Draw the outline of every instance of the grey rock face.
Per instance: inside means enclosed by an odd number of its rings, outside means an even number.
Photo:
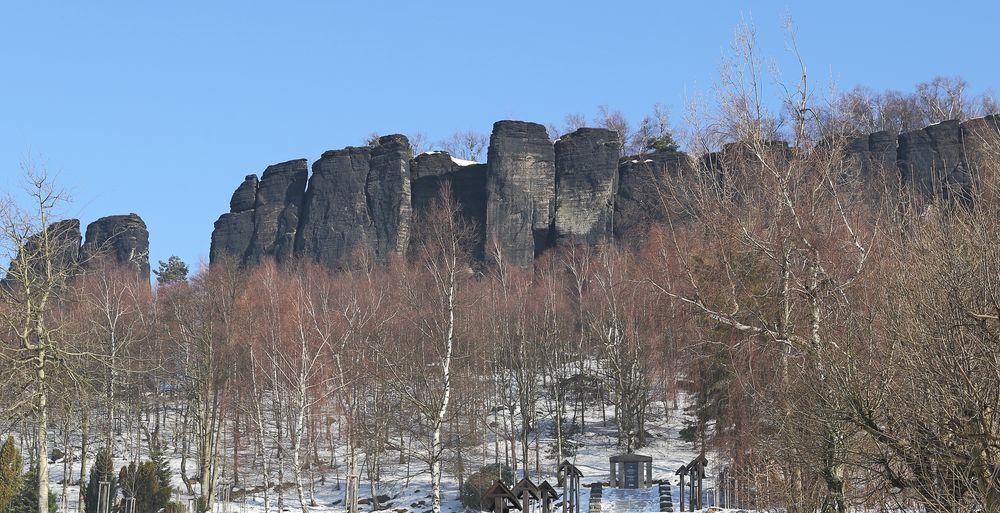
[[[133,266],[140,275],[148,279],[150,274],[149,255],[149,233],[143,220],[138,215],[134,214],[109,216],[98,219],[87,226],[84,244],[80,250],[81,258],[85,265],[92,265],[104,258],[111,258],[115,264]]]
[[[617,191],[618,165],[620,146],[617,133],[611,130],[594,128],[583,128],[562,137],[554,144],[556,181],[555,228],[557,241],[568,240],[590,244],[603,244],[611,238],[615,196]]]
[[[667,177],[694,173],[694,168],[691,159],[687,154],[680,152],[658,152],[653,154],[625,157],[619,161],[618,174],[618,189],[614,207],[613,230],[616,241],[635,247],[645,240],[651,225],[665,221],[669,214],[667,202],[672,195],[670,191],[665,190]]]
[[[413,214],[415,223],[423,222],[423,218],[446,187],[450,190],[460,209],[460,214],[474,232],[473,258],[481,259],[484,253],[487,194],[487,164],[458,165],[447,152],[435,152],[418,155],[410,162]]]
[[[367,248],[375,239],[374,229],[367,206],[366,185],[369,172],[370,147],[349,147],[344,149],[325,152],[313,165],[313,170],[305,200],[301,225],[296,237],[296,251],[298,255],[333,268],[337,267],[358,248]]]
[[[210,262],[214,263],[226,260],[231,263],[237,265],[242,263],[249,249],[254,232],[254,210],[250,209],[245,211],[223,214],[215,223],[211,238],[210,257]]]
[[[555,159],[553,146],[543,125],[518,121],[500,121],[494,124],[488,151],[487,206],[487,240],[495,237],[510,264],[520,266],[528,266],[534,257],[547,247],[554,218],[555,196]]]
[[[254,209],[256,200],[256,195],[259,181],[255,174],[251,174],[246,176],[244,180],[241,184],[235,191],[230,201],[230,212],[235,213]]]
[[[961,181],[967,167],[964,158],[961,131],[958,120],[951,120],[926,127],[922,129],[904,133],[899,135],[897,158],[902,181],[910,185],[919,193],[930,196],[947,195],[957,178]]]
[[[380,136],[377,145],[371,149],[366,188],[367,204],[375,235],[374,248],[377,257],[384,260],[390,255],[404,253],[408,245],[412,212],[411,203],[410,164],[411,150],[407,137],[400,135]]]
[[[896,160],[897,148],[896,137],[892,132],[881,131],[871,134],[852,138],[848,140],[844,150],[848,157],[856,159],[856,164],[861,177],[866,180],[885,180],[894,181],[898,174]]]
[[[50,224],[46,230],[50,246],[47,250],[52,252],[54,256],[52,260],[54,266],[62,272],[72,273],[78,262],[82,238],[80,231],[80,222],[76,219],[67,219]],[[3,270],[4,278],[0,281],[0,285],[13,287],[24,274],[20,273],[20,266],[22,259],[29,261],[29,268],[35,273],[45,272],[42,259],[46,248],[41,247],[43,239],[42,232],[29,237],[25,242],[24,247],[20,249],[8,268]]]
[[[292,256],[296,234],[299,224],[300,211],[303,204],[308,173],[308,166],[305,159],[299,159],[268,166],[262,175],[256,191],[254,210],[254,233],[244,260],[248,263],[256,263],[266,256],[272,256],[279,262]]]

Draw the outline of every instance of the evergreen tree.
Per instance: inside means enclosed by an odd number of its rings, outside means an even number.
[[[38,513],[39,504],[38,495],[39,480],[37,468],[32,467],[24,478],[19,495],[15,497],[5,513]],[[48,505],[48,513],[56,513],[57,509],[57,500],[54,493],[49,492]]]
[[[162,261],[158,261],[159,265],[158,269],[153,271],[157,278],[157,283],[160,285],[182,282],[186,281],[189,270],[187,266],[178,256],[174,255],[169,257],[167,262]]]
[[[159,435],[159,429],[153,435],[150,448],[150,459],[156,468],[156,472],[161,488],[165,489],[168,498],[173,491],[171,486],[172,476],[172,472],[169,465],[169,462],[163,450],[163,442]]]
[[[155,513],[168,506],[171,493],[169,485],[164,486],[160,479],[158,466],[153,461],[148,461],[137,466],[135,462],[131,463],[128,467],[122,467],[118,477],[125,498],[135,498],[135,508],[132,513]]]
[[[678,152],[679,147],[673,138],[672,133],[668,132],[665,132],[659,136],[652,136],[647,139],[645,145],[645,149],[658,152]]]
[[[2,447],[0,447],[0,513],[6,512],[14,500],[20,495],[23,479],[23,460],[20,452],[15,445],[13,437],[8,437]]]
[[[113,513],[117,511],[118,482],[117,477],[114,471],[112,457],[109,449],[105,448],[99,451],[91,468],[85,495],[85,508],[88,513],[99,513],[98,508],[99,500],[100,482],[103,480],[110,482],[109,498],[109,513]]]

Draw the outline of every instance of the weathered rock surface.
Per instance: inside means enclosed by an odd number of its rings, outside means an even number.
[[[407,137],[401,135],[380,136],[377,144],[371,149],[366,188],[367,203],[375,234],[374,249],[377,258],[384,260],[391,254],[402,254],[407,249],[409,238],[412,213],[411,206],[410,160],[412,153]]]
[[[254,209],[256,200],[257,189],[259,182],[258,177],[254,174],[246,176],[243,182],[235,191],[230,201],[230,212],[235,213]]]
[[[691,159],[687,154],[680,152],[657,152],[653,154],[625,157],[619,161],[618,172],[618,188],[615,200],[613,227],[615,239],[620,243],[636,246],[645,239],[651,226],[667,219],[669,212],[667,204],[673,195],[667,188],[665,179],[670,176],[693,173],[694,167]]]
[[[220,262],[224,260],[231,264],[238,265],[242,263],[249,249],[254,232],[254,211],[252,209],[239,212],[223,214],[215,223],[211,238],[210,255],[210,262]]]
[[[267,167],[262,175],[256,191],[254,207],[254,233],[244,260],[248,263],[256,263],[266,256],[272,256],[279,262],[292,257],[308,175],[308,166],[305,159],[298,159]]]
[[[413,212],[414,222],[421,222],[443,190],[447,187],[458,204],[462,218],[466,221],[474,232],[474,258],[482,258],[484,253],[487,194],[487,164],[459,164],[446,152],[432,152],[419,155],[410,161]]]
[[[72,273],[79,260],[79,255],[82,239],[80,231],[80,222],[76,219],[67,219],[50,224],[46,230],[49,243],[48,248],[43,247],[43,233],[38,233],[28,237],[24,244],[7,268],[3,270],[4,277],[0,281],[0,285],[11,286],[20,281],[25,275],[20,267],[22,261],[41,263],[44,252],[51,251],[54,255],[53,261],[55,268],[61,272]],[[30,268],[35,273],[41,273],[45,272],[43,265],[36,265]]]
[[[248,175],[230,198],[230,211],[216,221],[210,256],[213,263],[227,254],[242,264],[252,264],[267,256],[283,261],[294,255],[339,269],[350,255],[366,250],[382,260],[407,250],[422,218],[443,189],[450,188],[464,219],[476,230],[475,255],[482,259],[490,236],[498,241],[508,263],[525,267],[544,250],[562,239],[601,245],[612,236],[616,242],[635,245],[644,240],[653,224],[690,217],[689,202],[680,190],[666,190],[665,177],[709,172],[722,185],[752,192],[761,166],[746,145],[733,143],[696,161],[682,152],[660,152],[617,160],[618,144],[612,131],[586,128],[565,136],[553,146],[543,125],[518,121],[502,121],[495,123],[485,164],[456,160],[445,152],[430,152],[411,158],[409,142],[401,134],[382,137],[371,147],[350,147],[322,154],[309,178],[304,159],[268,167],[260,180]],[[861,176],[909,184],[918,191],[967,200],[977,163],[990,156],[981,152],[1000,143],[1000,118],[991,116],[961,123],[950,121],[900,135],[879,132],[847,141],[847,156],[856,160]],[[792,154],[785,142],[774,141],[763,146],[769,158],[780,160]]]
[[[583,128],[563,136],[554,144],[556,187],[554,223],[556,240],[591,244],[601,244],[608,241],[612,234],[612,224],[618,176],[618,162],[621,150],[616,131],[596,128]]]
[[[862,177],[870,179],[887,179],[891,181],[896,180],[897,166],[896,162],[897,156],[897,138],[895,134],[885,131],[880,131],[861,138],[849,151],[856,149],[860,150],[857,155],[861,158],[861,171]]]
[[[375,239],[374,228],[367,206],[366,189],[371,149],[367,147],[350,147],[340,150],[327,151],[313,165],[313,171],[306,194],[301,223],[296,240],[296,253],[300,256],[323,264],[331,268],[336,268],[357,249],[369,247]]]
[[[149,233],[143,220],[136,213],[125,215],[114,215],[101,218],[87,225],[85,240],[80,250],[80,256],[84,265],[92,265],[104,258],[112,258],[114,263],[121,265],[130,265],[144,277],[150,276],[149,253]]]
[[[903,182],[911,186],[918,192],[925,195],[944,196],[953,194],[960,191],[963,184],[969,180],[962,142],[962,130],[957,120],[943,122],[917,130],[899,134],[897,160]]]
[[[553,146],[543,125],[519,121],[500,121],[494,124],[488,151],[488,170],[487,187],[488,193],[486,230],[488,241],[495,237],[510,264],[518,266],[526,266],[549,245],[550,232],[554,219],[555,195],[555,159]]]

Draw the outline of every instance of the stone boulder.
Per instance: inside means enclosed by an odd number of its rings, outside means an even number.
[[[245,259],[245,263],[257,263],[267,256],[272,256],[278,261],[284,261],[292,256],[308,177],[308,167],[306,159],[298,159],[266,167],[257,187],[253,212],[254,230]]]
[[[344,149],[327,151],[313,165],[313,172],[305,198],[301,222],[296,238],[296,255],[325,265],[332,269],[338,268],[356,250],[366,250],[375,240],[374,227],[368,209],[366,193],[371,147],[349,147]]]
[[[550,231],[554,221],[555,199],[555,160],[554,149],[544,126],[539,124],[519,121],[498,121],[493,126],[488,153],[486,234],[488,241],[495,237],[510,264],[518,266],[526,266],[550,244]]]
[[[572,241],[594,245],[606,243],[612,236],[612,224],[618,175],[618,164],[621,148],[617,132],[598,128],[583,128],[563,136],[555,144],[554,150],[555,156],[556,196],[555,201],[554,224],[557,241]]]

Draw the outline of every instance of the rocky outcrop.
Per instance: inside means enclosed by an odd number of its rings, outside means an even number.
[[[556,187],[554,221],[556,240],[592,244],[603,244],[611,238],[613,228],[612,224],[618,176],[618,162],[621,150],[616,132],[606,129],[583,128],[562,137],[554,144]]]
[[[216,220],[210,255],[212,263],[229,256],[241,264],[252,264],[267,256],[281,262],[295,256],[337,269],[345,265],[351,256],[366,251],[381,260],[406,251],[420,231],[417,227],[443,190],[450,190],[462,216],[476,232],[472,250],[477,258],[484,258],[488,240],[496,239],[508,264],[525,266],[546,249],[563,240],[599,245],[612,238],[619,243],[638,245],[654,224],[689,219],[694,200],[685,196],[685,186],[669,190],[676,176],[709,177],[731,192],[753,191],[762,170],[758,153],[763,150],[769,162],[778,166],[792,154],[786,142],[772,141],[752,148],[736,142],[696,160],[681,152],[659,152],[617,160],[619,145],[615,132],[585,127],[552,143],[543,125],[519,121],[500,121],[494,124],[486,164],[455,159],[445,152],[427,152],[411,158],[409,141],[402,135],[382,136],[369,147],[352,147],[326,152],[314,164],[310,178],[304,159],[268,167],[259,182],[254,175],[247,176],[231,197],[230,211]],[[992,116],[963,122],[946,122],[897,136],[886,131],[840,141],[831,139],[826,148],[838,150],[846,141],[845,156],[860,176],[909,186],[922,193],[971,200],[970,187],[985,148],[995,148],[1000,140],[1000,118]]]
[[[624,157],[618,163],[618,190],[615,199],[613,223],[614,239],[620,243],[635,246],[645,239],[651,226],[664,221],[670,213],[668,206],[674,196],[673,191],[667,190],[666,177],[692,174],[694,167],[691,157],[682,152],[657,152],[652,154]]]
[[[82,239],[80,231],[80,222],[76,219],[67,219],[50,224],[44,232],[33,234],[26,239],[14,258],[4,271],[0,286],[11,287],[24,280],[32,281],[31,275],[39,276],[46,271],[42,264],[45,260],[45,253],[53,254],[52,262],[57,273],[72,274],[79,261],[79,255]],[[30,269],[32,273],[24,273],[25,269]],[[28,267],[21,267],[24,263],[28,263]]]
[[[241,265],[249,249],[254,232],[254,210],[250,209],[242,212],[234,212],[223,214],[215,223],[211,238],[210,257],[210,262],[220,262],[226,259],[229,264]]]
[[[87,225],[85,240],[80,250],[80,260],[86,266],[94,265],[109,257],[115,264],[132,266],[142,277],[150,276],[149,253],[149,233],[143,220],[136,213],[125,215],[114,215],[101,218]]]
[[[367,204],[374,231],[374,251],[377,258],[384,260],[393,254],[402,254],[407,249],[409,238],[412,213],[411,206],[410,160],[412,153],[407,137],[400,135],[379,137],[377,144],[371,149],[366,188]]]
[[[421,154],[410,161],[413,215],[415,222],[421,222],[443,190],[449,190],[456,201],[462,217],[473,232],[474,243],[473,253],[476,258],[482,258],[484,253],[487,194],[487,165],[452,158],[447,152],[440,151]]]
[[[880,131],[868,135],[850,138],[847,142],[844,150],[848,157],[855,158],[858,171],[863,179],[870,180],[882,180],[897,181],[896,167],[897,149],[897,138],[892,132]]]
[[[555,179],[554,150],[544,125],[519,121],[500,121],[494,124],[488,151],[488,170],[487,185],[488,195],[486,221],[487,240],[496,239],[510,265],[526,266],[548,246],[550,233],[554,218],[555,196]]]
[[[227,259],[231,260],[230,264],[242,264],[249,250],[255,229],[254,222],[254,210],[259,182],[257,175],[247,175],[230,199],[230,212],[222,215],[215,223],[211,238],[210,253],[210,262],[217,262]]]
[[[331,268],[336,268],[358,248],[367,248],[375,239],[374,229],[367,205],[366,190],[371,152],[369,147],[349,147],[344,149],[325,152],[313,165],[313,173],[309,180],[301,221],[296,240],[296,253],[300,256],[323,264]]]
[[[928,126],[922,129],[900,134],[898,139],[897,162],[902,181],[912,187],[919,193],[929,196],[948,196],[961,193],[970,179],[964,153],[961,127],[958,121],[952,120]]]

